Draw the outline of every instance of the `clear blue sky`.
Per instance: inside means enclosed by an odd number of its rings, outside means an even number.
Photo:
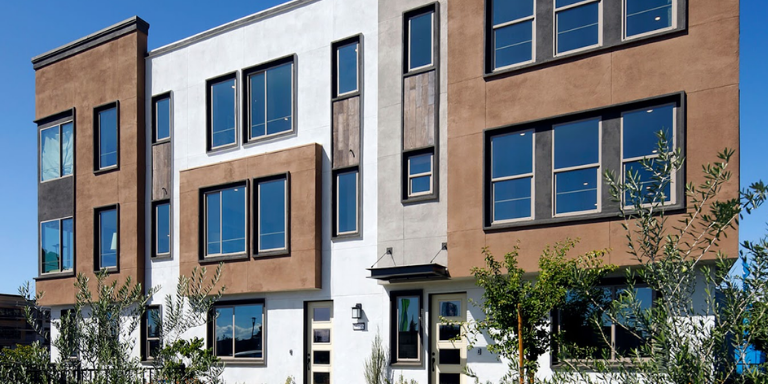
[[[0,7],[0,84],[5,84],[0,96],[0,176],[3,186],[0,192],[0,293],[15,293],[19,285],[37,275],[37,147],[34,120],[34,74],[30,58],[135,15],[150,23],[149,49],[156,48],[283,2],[283,0],[219,1],[162,0],[104,1],[83,0],[65,1],[1,1]],[[765,153],[768,142],[768,48],[768,25],[764,22],[768,14],[768,3],[764,0],[741,0],[741,186],[758,179],[768,180],[768,166]],[[768,230],[768,206],[742,223],[740,236],[742,240],[757,239]]]

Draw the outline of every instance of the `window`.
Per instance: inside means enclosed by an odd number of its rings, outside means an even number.
[[[204,193],[205,217],[205,256],[220,256],[237,254],[246,252],[246,221],[247,215],[246,184],[239,184],[232,187],[212,191]]]
[[[624,0],[624,18],[625,38],[637,37],[649,34],[657,31],[669,29],[673,27],[675,23],[675,12],[677,7],[674,0]]]
[[[354,41],[346,41],[342,42],[334,48],[335,53],[334,62],[336,81],[336,97],[354,93],[359,90],[359,48],[360,46],[358,38],[354,38]]]
[[[422,337],[421,333],[422,321],[421,291],[409,291],[405,292],[392,292],[392,326],[394,327],[391,331],[392,339],[393,363],[420,363],[422,356]]]
[[[490,0],[491,7],[492,41],[492,53],[493,69],[503,68],[532,61],[534,57],[535,13],[535,0]]]
[[[217,357],[226,358],[264,360],[264,328],[265,316],[263,303],[247,303],[249,304],[228,305],[224,304],[215,306],[213,310],[213,326],[214,352]]]
[[[534,173],[533,174],[534,134],[533,130],[494,136],[491,140],[491,161],[492,219],[494,223],[532,218],[533,197],[532,193]]]
[[[600,168],[600,118],[592,119],[559,125],[555,126],[553,130],[554,156],[554,210],[555,216],[576,213],[597,212],[600,208],[599,194],[601,181]]]
[[[636,203],[669,202],[674,202],[674,177],[670,180],[663,180],[657,177],[648,169],[642,165],[643,159],[648,159],[652,168],[654,164],[654,159],[658,158],[658,144],[659,140],[658,133],[663,132],[668,144],[667,151],[671,151],[675,146],[675,107],[673,103],[624,113],[622,117],[622,164],[624,180],[628,181],[630,176],[637,178],[638,186],[643,190],[649,191],[644,200],[639,202],[633,201],[629,190],[625,197],[625,206],[632,206]],[[660,191],[663,195],[656,195],[652,191]]]
[[[257,190],[257,247],[258,253],[287,250],[288,246],[288,188],[287,175],[279,175],[281,176],[266,179],[258,180],[255,183]]]
[[[171,101],[170,94],[161,95],[153,97],[153,102],[152,106],[153,116],[152,124],[153,128],[153,143],[161,142],[170,138],[171,132]]]
[[[74,251],[74,226],[72,218],[67,218],[48,221],[41,223],[40,233],[41,249],[41,270],[43,274],[69,271],[73,271]]]
[[[601,22],[600,24],[601,12],[601,1],[597,0],[555,0],[556,48],[556,54],[560,54],[577,50],[584,48],[596,46],[600,44]]]
[[[170,210],[171,206],[169,201],[162,201],[154,203],[153,212],[153,251],[152,256],[157,257],[170,256],[171,242],[171,214]]]
[[[97,240],[96,238],[97,263],[98,269],[116,269],[118,265],[119,247],[118,224],[118,210],[116,205],[111,207],[101,208],[96,210],[96,216]]]
[[[430,151],[429,153],[424,153],[407,156],[408,193],[408,197],[413,197],[432,194],[433,190],[433,184],[432,180],[433,172],[433,155]]]
[[[94,120],[97,155],[95,171],[116,168],[118,164],[119,139],[118,128],[118,111],[117,102],[101,107],[94,109]]]
[[[406,56],[406,72],[413,71],[419,69],[430,67],[434,64],[434,17],[435,13],[433,7],[428,7],[406,16],[406,35],[407,33],[406,42],[407,47]]]
[[[237,119],[236,102],[237,98],[236,73],[207,81],[207,91],[208,109],[207,113],[208,129],[208,151],[235,145],[237,142]]]
[[[42,129],[40,133],[40,153],[41,181],[45,181],[65,176],[72,175],[74,154],[73,152],[74,138],[73,122],[69,122]]]
[[[77,337],[78,318],[77,314],[73,308],[61,309],[59,322],[60,322],[59,334],[60,340],[59,353],[72,359],[76,359],[78,357],[79,347],[79,341]]]
[[[359,195],[359,172],[357,168],[338,171],[335,176],[336,197],[335,201],[336,225],[335,231],[337,236],[355,234],[358,232],[358,217]]]
[[[149,306],[144,315],[143,330],[142,334],[144,338],[142,347],[144,360],[149,360],[153,359],[157,356],[157,352],[161,349],[160,329],[161,321],[161,310],[159,306]]]
[[[275,135],[293,130],[293,57],[275,62],[244,71],[246,78],[246,84],[248,97],[247,112],[248,130],[247,141]]]

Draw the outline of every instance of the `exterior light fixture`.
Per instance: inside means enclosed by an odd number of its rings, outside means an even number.
[[[358,303],[353,307],[352,308],[352,319],[357,320],[361,319],[362,317],[362,304]]]

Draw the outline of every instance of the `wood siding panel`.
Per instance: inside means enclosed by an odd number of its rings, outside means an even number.
[[[154,145],[152,148],[152,201],[170,198],[171,172],[171,165],[172,161],[171,146],[170,142]]]
[[[333,167],[334,169],[360,165],[360,125],[361,120],[360,109],[360,96],[354,97],[334,102],[332,107],[333,115]]]
[[[405,151],[409,150],[427,147],[435,145],[435,101],[436,87],[435,70],[405,78],[404,82],[403,109],[403,147]]]

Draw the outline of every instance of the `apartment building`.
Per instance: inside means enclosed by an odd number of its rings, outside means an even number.
[[[110,279],[131,278],[146,286],[161,287],[151,306],[162,314],[163,296],[173,294],[178,275],[223,263],[222,284],[228,288],[207,325],[193,330],[189,336],[202,336],[226,364],[226,382],[283,382],[289,375],[304,383],[354,383],[363,381],[363,364],[378,333],[390,349],[393,374],[422,383],[469,383],[461,370],[468,365],[485,380],[498,380],[507,370],[482,340],[472,349],[450,339],[461,331],[444,320],[472,321],[482,315],[469,301],[483,297],[470,276],[470,267],[482,265],[481,247],[502,255],[520,241],[522,267],[533,272],[544,245],[569,237],[582,239],[574,253],[611,247],[610,263],[631,266],[615,204],[599,179],[603,171],[633,169],[641,157],[654,157],[655,131],[663,129],[689,160],[668,191],[670,214],[685,210],[684,184],[699,181],[698,169],[724,147],[738,148],[738,0],[438,0],[294,0],[148,52],[149,23],[135,17],[34,58],[39,152],[40,269],[37,284],[55,320],[74,302],[74,275],[108,269]],[[156,341],[147,329],[137,333],[136,355],[150,362]],[[719,244],[728,254],[736,254],[736,238]],[[547,375],[556,361],[544,355],[541,374]],[[555,328],[568,320],[553,317]]]

